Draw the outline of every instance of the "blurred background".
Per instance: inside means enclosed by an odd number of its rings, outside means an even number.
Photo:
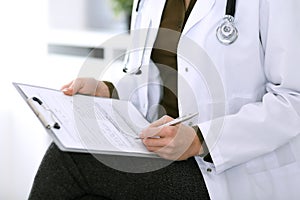
[[[106,40],[121,33],[126,33],[128,29],[128,20],[130,16],[128,11],[131,7],[131,0],[31,0],[24,1],[18,0],[0,1],[0,25],[1,29],[0,38],[0,140],[0,199],[18,200],[27,199],[36,172],[43,156],[51,140],[40,123],[13,86],[11,82],[18,82],[60,89],[61,86],[76,78],[81,67],[85,62],[92,49],[96,49],[91,59],[93,65],[101,67],[101,63],[110,56],[125,51],[125,46],[120,44],[110,48],[100,45]],[[111,69],[113,74],[122,74],[119,65]]]

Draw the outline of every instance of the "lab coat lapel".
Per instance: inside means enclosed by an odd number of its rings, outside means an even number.
[[[148,4],[150,5],[148,6],[151,6],[151,10],[152,10],[151,14],[152,28],[154,28],[158,29],[159,27],[162,15],[165,3],[166,3],[166,0],[158,0],[160,1],[153,0],[149,0],[152,2]]]
[[[182,34],[186,34],[193,26],[204,18],[209,12],[212,8],[215,2],[215,0],[197,0],[191,13],[189,17],[183,30]]]

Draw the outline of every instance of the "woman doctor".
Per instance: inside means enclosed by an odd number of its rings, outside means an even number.
[[[122,195],[102,196],[112,198],[138,198],[141,191],[145,198],[177,199],[205,199],[220,200],[244,200],[265,199],[279,200],[284,199],[295,200],[300,198],[300,122],[300,41],[299,14],[300,4],[298,0],[257,0],[247,1],[205,0],[191,1],[185,0],[187,16],[178,39],[176,73],[178,86],[173,89],[178,94],[178,115],[182,116],[195,111],[199,112],[199,117],[178,125],[166,127],[162,129],[156,127],[171,120],[171,116],[166,116],[156,121],[139,135],[149,151],[153,151],[163,158],[169,160],[176,160],[171,166],[178,165],[178,168],[167,168],[160,176],[167,175],[160,179],[150,172],[142,188],[136,186],[135,197],[130,189]],[[83,167],[78,161],[79,155],[63,153],[52,146],[48,151],[41,166],[32,189],[30,199],[36,199],[59,192],[62,197],[79,197],[89,193],[98,195],[89,181],[100,174],[86,175],[90,162]],[[127,59],[124,71],[128,73],[126,81],[114,86],[120,97],[129,98],[149,120],[155,120],[158,115],[153,109],[161,97],[169,93],[164,88],[159,93],[155,84],[144,85],[148,82],[158,83],[168,80],[155,60],[154,53],[145,48],[137,53],[131,53]],[[166,10],[168,3],[182,0],[163,0],[157,1],[147,0],[135,1],[133,9],[132,30],[149,29],[144,40],[141,44],[155,48],[158,39],[163,33],[158,31],[168,14]],[[80,93],[107,97],[111,96],[112,84],[88,78],[78,78],[63,87],[63,92],[68,95]],[[71,157],[73,164],[63,161],[64,165],[71,167],[77,166],[77,172],[83,180],[76,180],[74,173],[66,172],[70,177],[68,189],[59,178],[65,169],[54,164],[66,156]],[[70,190],[81,181],[87,184],[76,186],[85,192],[71,196]],[[187,166],[190,159],[196,160],[200,175]],[[155,178],[159,179],[161,190],[152,190]],[[120,187],[122,180],[122,173],[118,174],[120,182],[114,182],[114,186]],[[133,174],[127,175],[128,185],[132,183]],[[166,182],[175,174],[174,183]],[[104,170],[103,173],[109,176],[109,170]],[[62,186],[55,190],[55,184]],[[42,185],[47,185],[52,188],[48,189]],[[190,178],[190,174],[198,179]],[[54,170],[60,176],[55,176]],[[111,186],[108,180],[107,187]],[[102,186],[103,191],[108,190]],[[201,68],[201,63],[206,65]],[[166,100],[165,104],[171,103]]]

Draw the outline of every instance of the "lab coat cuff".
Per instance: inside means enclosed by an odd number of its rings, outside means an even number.
[[[206,122],[205,122],[198,124],[199,129],[201,130],[201,134],[204,139],[204,147],[206,150],[207,151],[205,155],[204,153],[203,159],[205,162],[209,162],[213,163],[216,169],[216,173],[220,173],[224,171],[222,163],[224,163],[220,152],[217,146],[217,138],[219,137],[216,137],[216,140],[212,140],[209,138],[212,138],[207,136],[210,134],[213,134],[211,133],[210,132],[211,126],[211,122],[213,121],[208,121]]]
[[[197,125],[191,127],[195,130],[195,131],[198,137],[203,149],[203,153],[198,155],[202,157],[203,157],[204,161],[208,162],[213,163],[213,162],[208,149],[204,139],[203,136],[203,135],[200,129]]]

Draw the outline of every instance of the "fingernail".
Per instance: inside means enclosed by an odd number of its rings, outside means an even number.
[[[63,93],[67,95],[73,95],[72,90],[71,88],[66,88],[62,90]]]

